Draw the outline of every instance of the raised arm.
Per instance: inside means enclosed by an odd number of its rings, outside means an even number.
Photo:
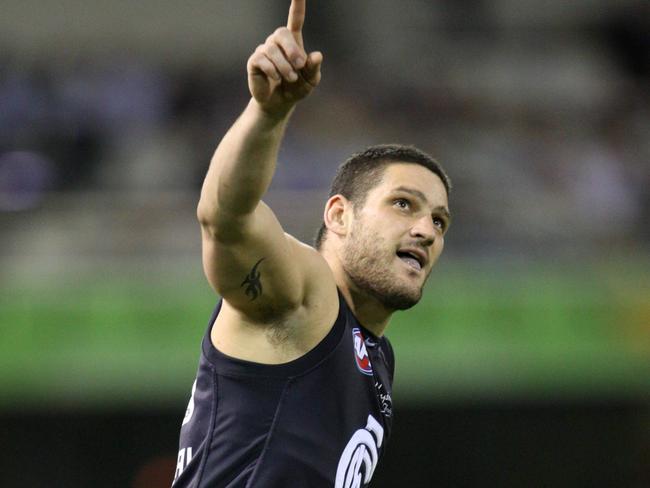
[[[252,99],[242,114],[221,141],[213,157],[202,188],[197,214],[202,229],[204,270],[211,285],[230,305],[252,320],[261,322],[274,320],[288,310],[299,305],[304,297],[306,264],[302,259],[302,245],[285,233],[273,213],[261,200],[273,177],[279,147],[287,122],[296,103],[308,95],[319,82],[322,56],[318,51],[306,55],[301,32],[305,16],[305,0],[292,0],[287,27],[278,28],[250,57],[247,64],[248,84]]]

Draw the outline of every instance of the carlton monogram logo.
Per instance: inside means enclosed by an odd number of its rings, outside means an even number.
[[[360,488],[366,486],[370,481],[378,463],[379,455],[379,449],[382,444],[384,433],[384,429],[376,419],[369,414],[366,427],[355,432],[346,446],[339,461],[336,475],[335,488]]]
[[[354,344],[355,358],[358,369],[364,374],[369,375],[373,374],[372,368],[369,356],[366,347],[365,343],[364,338],[359,328],[353,328],[352,331]]]

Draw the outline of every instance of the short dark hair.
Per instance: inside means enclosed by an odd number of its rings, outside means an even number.
[[[387,166],[396,163],[411,163],[420,165],[428,169],[440,178],[449,196],[451,189],[451,181],[439,163],[432,157],[423,151],[413,146],[393,144],[373,145],[361,152],[354,154],[339,166],[331,186],[328,198],[339,194],[359,206],[363,206],[369,192],[380,180]],[[314,240],[314,248],[320,249],[327,231],[326,225],[322,223]]]

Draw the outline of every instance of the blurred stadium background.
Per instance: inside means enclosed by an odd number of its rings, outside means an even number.
[[[397,316],[388,331],[397,351],[395,436],[373,486],[650,487],[650,2],[626,0],[425,0],[349,2],[309,2],[305,36],[308,48],[325,52],[323,81],[316,94],[298,108],[284,143],[277,175],[267,199],[289,231],[309,242],[319,224],[328,185],[338,164],[354,151],[379,142],[414,143],[442,160],[456,185],[450,203],[456,219],[421,306]],[[4,0],[0,22],[0,471],[6,487],[167,487],[173,474],[178,431],[195,372],[200,340],[216,299],[202,276],[195,210],[200,184],[214,147],[247,101],[245,65],[248,54],[285,18],[288,1],[152,1]]]

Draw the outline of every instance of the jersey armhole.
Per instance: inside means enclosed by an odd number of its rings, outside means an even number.
[[[212,343],[210,336],[214,324],[221,308],[223,300],[219,300],[213,312],[202,340],[202,353],[209,363],[213,365],[218,373],[239,376],[282,377],[292,377],[304,373],[319,363],[335,349],[341,341],[346,324],[345,308],[342,304],[343,299],[339,292],[339,309],[335,321],[330,330],[316,346],[302,356],[286,363],[276,364],[266,364],[235,358],[227,355],[218,350]]]

